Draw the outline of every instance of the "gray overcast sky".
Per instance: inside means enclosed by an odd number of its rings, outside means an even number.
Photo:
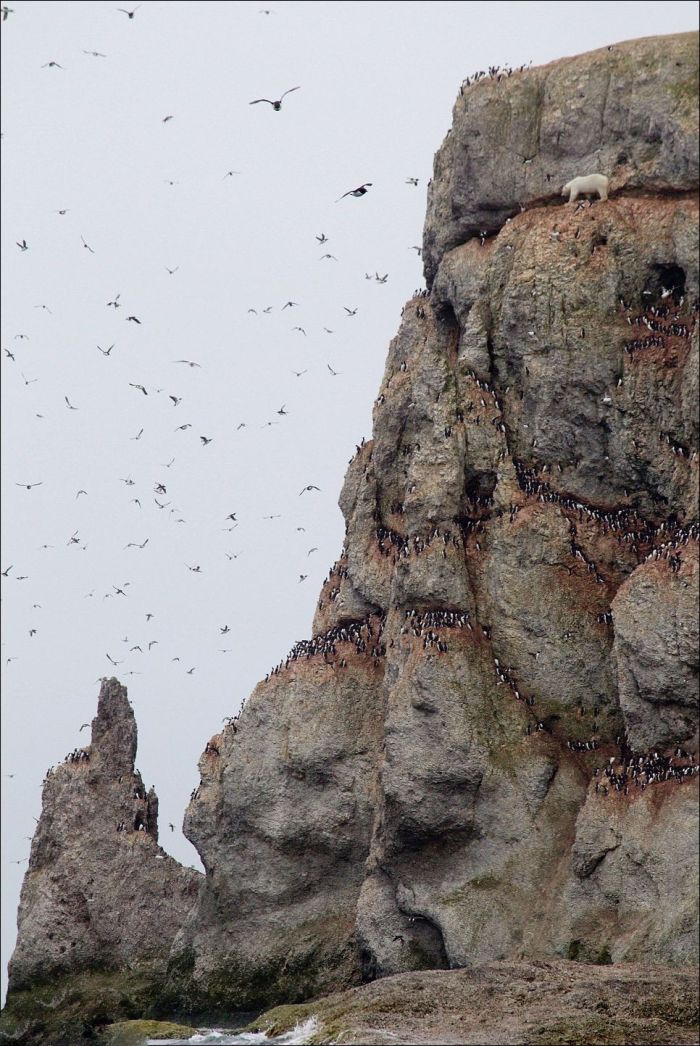
[[[295,640],[307,636],[320,586],[343,541],[337,496],[355,443],[371,433],[371,410],[402,304],[423,281],[414,244],[420,244],[427,182],[462,78],[491,64],[537,64],[634,37],[696,29],[696,3],[279,2],[262,14],[259,2],[144,2],[132,21],[111,2],[15,2],[2,28],[2,348],[2,376],[3,494],[2,571],[3,644],[2,781],[2,971],[14,945],[16,908],[27,856],[46,768],[88,738],[78,728],[95,714],[99,677],[114,672],[105,654],[123,663],[114,671],[128,687],[139,727],[138,767],[160,796],[161,842],[177,859],[199,866],[196,853],[180,832],[183,810],[198,779],[197,761],[206,741]],[[300,85],[278,113],[249,101]],[[374,183],[365,198],[335,199],[366,180]],[[386,285],[364,277],[389,272]],[[106,306],[119,293],[122,309]]]

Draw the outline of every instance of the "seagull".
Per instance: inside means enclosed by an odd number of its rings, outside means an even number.
[[[4,351],[7,357],[14,361],[15,361],[15,357],[13,353],[9,350],[5,348]]]
[[[235,170],[230,170],[226,172],[227,173],[223,176],[222,180],[224,180],[228,177],[232,177],[232,176],[240,174],[242,172]]]
[[[179,270],[179,266],[173,269],[171,269],[166,266],[165,267],[166,269],[169,274],[172,275]]]
[[[291,329],[294,331],[299,331],[305,336],[306,336],[306,332],[303,328],[299,326],[295,326],[295,327]]]
[[[212,438],[208,438],[205,436],[200,435],[200,440],[202,441],[202,445],[205,446],[212,442]]]
[[[307,553],[307,557],[313,553],[314,552],[318,550],[318,547],[312,547]]]
[[[320,493],[320,488],[314,485],[307,485],[301,491],[299,496],[300,496],[305,492],[313,490],[319,491]]]
[[[225,519],[229,519],[235,522],[237,521],[236,516],[237,518],[237,513],[233,512],[226,516]]]
[[[308,575],[299,574],[299,583],[300,583],[307,579]]]
[[[84,239],[81,234],[81,240],[84,247],[85,248],[89,250],[90,252],[94,254],[95,252]]]
[[[193,667],[188,670],[186,670],[186,674],[193,674],[195,670],[196,665],[195,667]]]
[[[337,376],[342,372],[337,372],[328,364],[327,363],[327,367],[330,372],[332,376]]]
[[[52,67],[56,67],[62,69],[64,68],[58,63],[52,60],[42,66],[42,68]]]
[[[27,386],[38,381],[38,379],[27,379],[25,375],[21,371],[21,375],[24,381],[25,385],[26,386]]]
[[[281,408],[275,412],[279,415],[287,415],[288,412],[284,409],[286,405],[283,404]]]
[[[288,307],[292,307],[297,306],[300,304],[292,301],[287,301],[283,307],[282,306],[282,311]]]
[[[185,424],[178,426],[175,431],[183,431],[187,429],[192,427],[192,423],[185,423]]]
[[[14,13],[14,9],[11,9],[6,6],[1,7],[2,17],[2,21],[6,21],[10,13]]]
[[[74,410],[78,410],[78,408],[74,407],[69,401],[67,396],[64,396],[64,399],[69,409]]]
[[[83,53],[90,56],[99,57],[107,57],[105,54],[94,51],[91,51],[83,50]]]
[[[38,481],[40,482],[29,484],[17,483],[15,484],[26,489],[31,490],[32,488],[43,484],[43,481]]]
[[[409,185],[416,186],[419,184],[419,179],[416,177],[410,177],[406,179],[405,184]]]
[[[357,314],[358,308],[350,309],[348,307],[344,307],[345,310],[348,315],[349,316],[353,316]]]
[[[388,277],[388,273],[387,273],[380,277],[378,273],[375,272],[375,280],[380,283],[385,284],[387,281]]]
[[[300,372],[292,371],[292,372],[295,376],[300,377],[304,375],[304,374],[308,372],[308,369],[306,369]]]
[[[338,261],[337,257],[329,253],[322,255],[319,260],[334,260]]]
[[[328,242],[328,237],[326,237],[325,233],[322,233],[321,236],[317,236],[315,237],[320,245],[322,245]]]
[[[192,368],[196,367],[201,369],[201,365],[195,362],[182,359],[183,360],[174,361],[172,362],[186,364]]]
[[[407,249],[415,250],[416,251],[419,258],[422,256],[422,247],[413,245],[415,246],[412,246]]]
[[[124,551],[129,548],[134,547],[141,549],[145,548],[149,541],[149,537],[141,544],[130,542],[124,547]]]
[[[152,640],[148,642],[148,651],[149,649],[149,652],[153,645],[157,645],[159,641],[155,640]]]
[[[52,311],[49,308],[49,307],[44,304],[39,304],[34,306],[36,308],[40,308],[44,310],[49,312],[52,316],[53,315]]]
[[[24,251],[28,250],[28,245],[25,238],[21,242],[17,241],[16,240],[16,244],[20,249],[20,250]]]
[[[98,344],[97,346],[98,350],[105,356],[109,356],[112,350],[115,346],[113,343],[107,350],[102,349]]]
[[[117,661],[113,660],[109,654],[105,655],[112,665],[116,666],[122,663],[121,661]]]
[[[226,634],[231,631],[230,630],[230,626],[226,625],[222,628],[220,628],[220,634]]]
[[[246,423],[244,422],[238,424],[236,431],[238,431],[244,427],[246,427]]]
[[[176,406],[180,404],[182,398],[171,394],[169,397],[173,402],[174,406]]]
[[[2,571],[2,576],[7,577],[9,576],[9,572],[13,567],[13,565],[11,565],[4,571]]]
[[[127,322],[130,321],[134,322],[140,325],[142,323],[141,322],[137,317],[133,316],[129,316],[126,318]]]
[[[115,308],[115,309],[121,307],[121,305],[119,302],[120,294],[117,294],[114,300],[107,303],[106,302],[107,306],[111,306]]]
[[[88,492],[82,489],[80,489],[76,494],[76,500],[78,499],[81,494],[87,496]]]
[[[139,384],[136,384],[129,382],[130,387],[133,387],[143,392],[144,395],[148,395],[148,393],[144,386]]]
[[[162,123],[166,123],[171,120],[173,119],[173,115],[167,115],[166,117],[162,119]]]
[[[80,726],[79,731],[80,732],[84,729],[89,727],[90,725],[89,723],[85,723]]]
[[[130,11],[125,9],[117,9],[119,12],[127,14],[129,20],[133,20],[135,13],[139,10],[142,5],[140,3],[137,7]]]
[[[347,196],[360,197],[366,194],[369,187],[371,187],[373,183],[363,183],[362,185],[345,193],[334,202],[338,202]]]
[[[130,437],[130,440],[134,440],[135,441],[140,439],[142,434],[144,430],[145,429],[141,428],[138,434],[134,437]]]
[[[288,94],[301,88],[299,85],[284,92],[279,99],[274,101],[264,98],[258,99],[250,102],[249,104],[257,104],[261,102],[266,102],[272,105],[274,111],[280,111],[283,98]]]

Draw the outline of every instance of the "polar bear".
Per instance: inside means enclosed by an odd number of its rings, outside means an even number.
[[[562,193],[562,197],[570,193],[568,202],[573,202],[577,199],[579,195],[597,192],[601,200],[608,200],[608,192],[609,180],[606,176],[599,174],[590,174],[592,175],[576,177],[563,186]]]

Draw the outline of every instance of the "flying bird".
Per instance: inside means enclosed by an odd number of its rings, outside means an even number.
[[[78,499],[81,494],[87,496],[88,492],[82,489],[80,489],[76,494],[76,500]]]
[[[319,260],[334,260],[338,261],[337,257],[329,253],[322,255]]]
[[[89,250],[90,252],[94,254],[95,252],[89,245],[81,235],[81,240],[84,247],[85,248]]]
[[[174,406],[178,406],[181,401],[181,398],[171,394],[168,398],[170,398],[173,402]]]
[[[143,385],[139,384],[136,384],[129,382],[130,387],[133,387],[143,392],[144,395],[148,395],[148,393],[146,389]]]
[[[326,237],[325,233],[322,233],[321,236],[317,236],[315,237],[320,245],[322,245],[328,242],[328,237]]]
[[[201,369],[201,365],[195,362],[182,359],[183,360],[174,361],[172,362],[186,364],[192,368],[196,367]]]
[[[60,65],[60,64],[53,60],[46,63],[41,68],[54,67],[62,69],[64,68]]]
[[[282,311],[288,307],[294,307],[299,305],[300,304],[292,301],[287,301],[283,307],[282,306]]]
[[[265,98],[261,98],[250,102],[249,104],[257,104],[261,102],[265,102],[271,105],[274,111],[280,111],[284,97],[290,93],[299,89],[300,89],[300,86],[296,86],[284,92],[279,99],[273,101]]]
[[[90,56],[99,57],[107,57],[105,54],[94,51],[83,50],[83,53]],[[57,212],[60,213],[62,212]]]
[[[140,439],[142,434],[144,430],[145,429],[141,428],[138,434],[134,437],[130,437],[130,440],[134,440],[135,441]]]
[[[129,316],[126,318],[127,322],[130,321],[134,322],[140,325],[142,323],[141,322],[137,317],[133,316]]]
[[[24,251],[28,250],[28,245],[25,238],[21,242],[17,241],[16,240],[16,244],[20,249],[20,250]]]
[[[78,408],[74,407],[69,401],[67,396],[64,396],[64,399],[69,409],[74,410],[78,410]]]
[[[405,184],[409,185],[416,186],[419,184],[419,179],[416,177],[410,177],[406,179]]]
[[[110,306],[116,308],[122,307],[119,301],[121,295],[117,293],[114,300],[106,303],[108,307]]]
[[[135,13],[139,10],[142,5],[140,3],[137,7],[130,11],[125,9],[117,9],[119,12],[127,14],[129,20],[133,20]]]
[[[306,369],[300,372],[292,371],[292,372],[295,376],[300,377],[304,375],[304,374],[308,372],[308,369]]]
[[[166,123],[171,120],[173,119],[173,115],[169,115],[162,119],[162,123]]]
[[[320,488],[314,485],[307,485],[301,491],[299,496],[300,496],[305,492],[313,490],[319,491],[320,493]]]
[[[112,350],[115,346],[113,343],[107,350],[102,349],[98,344],[97,346],[98,350],[105,356],[109,356]]]
[[[348,307],[344,307],[344,309],[348,315],[349,316],[353,316],[357,314],[358,308],[356,307],[353,309],[349,309]]]
[[[25,384],[25,386],[27,386],[38,381],[38,379],[27,379],[25,375],[21,371],[21,375]]]
[[[15,355],[9,350],[5,348],[4,351],[7,357],[14,361],[15,361]]]
[[[369,187],[371,187],[373,183],[363,183],[362,185],[345,193],[334,202],[338,202],[347,196],[360,197],[366,194]]]
[[[38,481],[40,482],[29,484],[17,483],[15,484],[26,489],[30,490],[34,487],[42,485],[43,481]],[[7,568],[10,569],[12,568]]]
[[[200,435],[200,440],[202,441],[202,445],[205,446],[212,442],[213,438],[207,438],[206,436]]]
[[[342,373],[341,372],[337,372],[328,364],[327,363],[327,367],[330,372],[332,376],[337,376]]]
[[[166,269],[169,274],[172,275],[176,272],[178,271],[179,267],[180,266],[178,266],[173,269],[171,269],[166,266],[165,267]]]
[[[79,731],[80,732],[84,729],[89,727],[90,725],[89,723],[85,723],[80,726]]]
[[[10,9],[9,7],[4,6],[0,9],[2,13],[2,21],[6,21],[10,13],[14,13],[14,9]]]
[[[122,663],[121,661],[117,661],[113,660],[109,654],[106,654],[107,659],[109,660],[112,665],[116,666]]]

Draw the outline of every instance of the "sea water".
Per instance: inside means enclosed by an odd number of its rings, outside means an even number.
[[[147,1039],[148,1046],[236,1046],[240,1044],[285,1044],[292,1046],[305,1044],[317,1029],[317,1020],[312,1017],[285,1034],[274,1037],[269,1037],[263,1032],[232,1032],[215,1029],[207,1029],[197,1033],[188,1039]]]

